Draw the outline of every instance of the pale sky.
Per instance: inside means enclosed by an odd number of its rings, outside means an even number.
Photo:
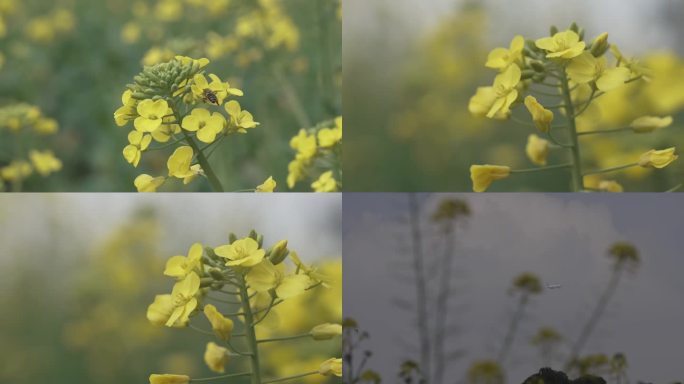
[[[507,363],[508,383],[519,382],[542,366],[536,351],[528,346],[528,340],[540,325],[551,325],[572,341],[606,284],[611,269],[605,252],[613,242],[626,240],[635,244],[641,252],[643,263],[634,275],[626,275],[587,347],[586,352],[625,353],[629,361],[629,380],[666,383],[682,379],[681,360],[684,335],[681,328],[684,323],[684,281],[681,277],[684,266],[684,238],[681,234],[681,219],[684,215],[684,195],[627,194],[618,196],[602,194],[526,194],[450,195],[468,200],[473,217],[459,230],[455,266],[462,276],[456,280],[460,293],[452,298],[457,310],[450,313],[450,322],[462,326],[463,332],[446,344],[468,350],[466,358],[449,364],[451,377],[460,379],[471,360],[491,357],[500,345],[513,305],[513,299],[506,294],[512,278],[523,271],[539,274],[545,283],[563,285],[560,289],[547,290],[533,300]],[[412,280],[401,276],[412,270],[403,267],[410,256],[403,250],[409,235],[404,219],[407,205],[406,194],[349,194],[344,195],[343,243],[344,247],[344,315],[354,317],[372,336],[368,345],[374,352],[371,367],[381,372],[389,384],[395,381],[398,364],[407,357],[417,358],[399,340],[417,344],[411,316],[391,303],[398,298],[414,300]],[[424,205],[430,210],[444,195],[420,195]],[[426,255],[438,254],[439,248],[426,248]]]

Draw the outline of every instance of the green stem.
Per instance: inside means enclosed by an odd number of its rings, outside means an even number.
[[[630,127],[624,127],[622,128],[611,129],[579,132],[576,134],[579,136],[591,135],[598,134],[604,134],[622,132],[626,131],[630,131],[634,130]]]
[[[574,190],[576,192],[582,191],[584,187],[581,164],[581,158],[575,118],[575,113],[574,106],[572,102],[571,93],[567,76],[564,69],[562,70],[561,87],[565,101],[571,140],[571,147],[569,148],[572,158],[572,170]]]
[[[319,371],[311,371],[309,372],[308,372],[296,375],[278,378],[265,381],[262,384],[272,383],[290,380],[303,377],[308,376],[315,374],[319,374]]]
[[[193,149],[197,156],[198,161],[208,180],[212,188],[216,192],[224,192],[223,188],[220,182],[213,171],[207,159],[203,153],[199,148],[193,139],[183,130],[183,134],[186,141]]]
[[[290,336],[277,337],[257,340],[257,343],[265,343],[270,342],[281,341],[297,339],[308,337],[312,336],[311,335],[310,333],[304,333],[306,334],[302,334]]]
[[[597,170],[595,170],[589,171],[584,173],[584,175],[588,175],[606,173],[620,170],[633,167],[639,165],[639,163],[632,163],[628,164],[614,167]]]
[[[251,384],[262,384],[261,380],[261,376],[257,341],[254,323],[254,317],[252,312],[244,278],[243,276],[240,280],[243,287],[240,291],[240,294],[242,302],[242,306],[245,318],[245,332],[250,354],[250,362],[252,374],[251,379]]]
[[[230,374],[219,376],[204,378],[194,379],[190,379],[190,382],[197,382],[212,381],[225,378],[229,378],[245,376],[252,374],[249,372],[241,372],[243,373],[238,373]]]
[[[563,164],[555,165],[550,166],[534,168],[521,169],[513,170],[509,171],[512,173],[527,173],[544,171],[557,169],[564,168],[569,168],[573,166],[573,164],[571,163],[567,163]]]

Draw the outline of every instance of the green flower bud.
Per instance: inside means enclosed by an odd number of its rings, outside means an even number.
[[[558,29],[555,25],[552,25],[550,28],[550,35],[553,36],[557,33],[558,33],[559,30]]]
[[[237,240],[237,236],[233,233],[231,233],[233,232],[229,233],[229,242],[227,243],[231,244]]]
[[[601,57],[609,49],[608,38],[608,33],[604,32],[595,38],[592,43],[591,48],[591,54],[595,57]]]
[[[272,247],[269,253],[269,258],[272,264],[277,265],[284,261],[288,254],[289,254],[289,250],[287,248],[287,244],[288,244],[287,240],[281,240]]]
[[[538,61],[534,60],[529,63],[529,64],[532,69],[537,72],[544,72],[545,70],[544,64]]]
[[[536,73],[534,70],[530,69],[526,69],[521,72],[521,80],[527,80],[533,77]]]
[[[342,326],[339,324],[326,323],[315,326],[310,332],[310,334],[314,340],[327,340],[342,334]]]
[[[217,268],[210,268],[208,272],[211,277],[216,280],[223,280],[223,278],[224,278],[221,270]]]
[[[260,249],[263,245],[263,235],[260,234],[258,235],[256,240],[259,246]]]
[[[569,29],[579,34],[579,27],[576,22],[574,22],[570,25]]]
[[[257,233],[253,228],[248,235],[248,237],[249,237],[256,241],[258,240],[258,235]]]
[[[205,288],[210,286],[214,283],[214,279],[210,277],[204,277],[200,279],[200,286],[201,288]]]
[[[218,256],[215,253],[213,248],[209,247],[204,247],[204,250],[206,254],[210,259],[214,260],[218,260]]]

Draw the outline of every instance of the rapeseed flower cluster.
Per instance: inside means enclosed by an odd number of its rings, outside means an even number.
[[[24,180],[28,178],[35,173],[42,177],[46,177],[61,170],[63,164],[50,149],[40,149],[46,136],[54,135],[58,130],[58,124],[55,120],[45,116],[38,107],[23,103],[18,103],[0,107],[0,190],[7,188],[16,191],[21,191]]]
[[[619,157],[620,162],[607,164],[600,158],[616,160],[605,150],[592,163],[598,163],[598,169],[585,170],[588,162],[582,155],[587,148],[591,148],[591,141],[584,141],[585,136],[592,138],[620,133],[646,134],[661,130],[672,124],[673,120],[669,115],[638,115],[621,128],[600,128],[602,116],[594,115],[590,124],[585,120],[595,105],[628,88],[632,84],[652,79],[651,71],[635,59],[626,58],[614,44],[609,43],[607,33],[603,33],[591,40],[584,40],[584,31],[573,23],[568,30],[560,31],[552,26],[550,36],[528,41],[522,35],[515,36],[508,47],[493,49],[488,56],[484,66],[498,71],[491,86],[479,87],[467,106],[470,113],[476,116],[502,120],[511,119],[536,129],[537,134],[528,134],[525,152],[530,162],[539,167],[527,169],[517,169],[504,165],[472,165],[470,171],[474,191],[483,192],[495,181],[520,173],[561,170],[569,171],[573,178],[572,191],[587,191],[621,192],[623,188],[618,181],[601,177],[606,174],[623,170],[665,168],[678,158],[674,147],[633,150]],[[564,150],[569,158],[566,162],[547,165],[550,153]],[[513,111],[522,105],[527,111],[530,123],[515,115]],[[616,122],[604,118],[602,123],[611,125]]]
[[[315,288],[328,286],[327,279],[315,267],[302,263],[295,251],[289,250],[287,240],[282,240],[267,248],[263,248],[263,236],[252,230],[248,236],[239,239],[231,233],[229,243],[211,248],[195,242],[185,255],[172,256],[167,262],[163,274],[177,280],[170,294],[157,295],[147,311],[147,319],[155,325],[176,328],[188,327],[204,334],[213,334],[215,341],[207,343],[204,355],[204,361],[211,371],[222,374],[211,379],[249,377],[252,384],[289,380],[317,375],[328,376],[341,376],[341,358],[332,358],[319,362],[315,370],[292,373],[285,377],[265,380],[260,358],[262,344],[278,345],[294,339],[327,340],[342,335],[342,326],[334,323],[317,324],[304,332],[299,329],[296,335],[281,334],[285,329],[266,321],[279,305],[306,294]],[[193,380],[189,376],[180,374],[151,374],[149,380],[151,384],[178,383],[187,383]],[[226,367],[239,367],[248,362],[249,370],[226,373]],[[204,331],[199,318],[204,317],[212,331]],[[301,308],[291,308],[292,313],[302,312]],[[284,264],[288,258],[292,265],[290,269]],[[264,327],[269,328],[267,337],[262,331]],[[333,299],[341,303],[339,296]]]
[[[133,183],[139,192],[154,192],[169,179],[179,179],[185,184],[189,184],[199,177],[206,178],[214,191],[222,191],[223,187],[211,167],[209,157],[225,137],[236,134],[244,134],[258,126],[251,113],[243,108],[235,98],[243,95],[242,91],[223,81],[213,73],[206,75],[204,69],[209,63],[208,59],[194,59],[187,57],[177,56],[170,61],[145,68],[122,95],[122,106],[114,112],[114,120],[118,126],[125,126],[132,123],[133,128],[128,135],[128,143],[123,150],[123,158],[134,167],[138,166],[144,152],[176,147],[167,159],[167,174],[159,176],[140,174]],[[276,186],[271,178],[257,188],[263,191],[272,191]],[[152,146],[152,143],[164,144]]]
[[[298,181],[313,180],[310,185],[315,192],[334,192],[342,189],[341,174],[342,117],[337,117],[333,121],[322,123],[311,129],[301,129],[297,135],[290,140],[290,147],[296,151],[295,158],[288,164],[287,186],[292,189]]]

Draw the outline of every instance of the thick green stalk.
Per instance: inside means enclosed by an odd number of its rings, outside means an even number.
[[[203,153],[192,138],[183,130],[183,134],[187,143],[192,147],[197,156],[198,161],[208,180],[214,192],[224,192],[223,188],[220,182],[213,171],[207,159]]]
[[[251,379],[251,384],[262,384],[259,359],[257,340],[255,332],[254,317],[250,304],[249,297],[248,295],[244,278],[240,278],[240,282],[242,286],[240,293],[245,320],[245,333],[250,355],[250,362],[252,374]]]
[[[574,191],[577,192],[584,190],[583,175],[582,176],[581,160],[578,136],[575,117],[575,111],[572,99],[567,75],[564,69],[561,72],[561,88],[564,98],[565,109],[568,120],[569,130],[571,140],[570,153],[571,151],[573,165],[572,170]]]

